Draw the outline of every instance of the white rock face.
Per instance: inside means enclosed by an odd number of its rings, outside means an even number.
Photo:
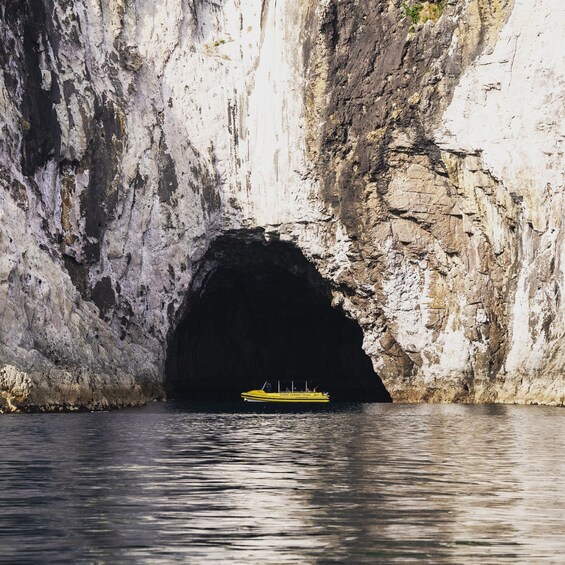
[[[563,194],[565,189],[565,170],[563,163],[565,136],[565,69],[563,65],[561,37],[565,15],[565,6],[559,1],[516,1],[513,10],[492,51],[481,56],[466,70],[443,117],[442,125],[435,136],[438,144],[447,150],[480,155],[483,167],[491,173],[520,204],[521,254],[515,275],[517,282],[510,314],[511,324],[510,345],[504,368],[508,375],[520,374],[528,378],[539,372],[559,378],[564,363],[562,338],[565,328],[561,300],[564,282]],[[499,246],[506,245],[504,231],[496,227],[497,219],[493,218],[492,236]]]
[[[194,262],[201,258],[211,241],[220,231],[261,227],[283,239],[302,240],[303,246],[331,257],[322,225],[322,207],[316,198],[316,182],[307,176],[309,166],[305,156],[302,57],[298,41],[310,6],[253,1],[217,3],[171,0],[157,8],[153,2],[128,3],[110,0],[103,2],[56,3],[52,15],[57,31],[57,54],[46,31],[40,38],[49,53],[41,58],[42,72],[44,90],[57,78],[60,88],[68,93],[55,107],[61,130],[60,160],[87,162],[85,166],[68,165],[61,174],[52,158],[35,171],[36,194],[18,167],[23,118],[18,107],[25,84],[10,96],[0,82],[4,128],[9,130],[0,158],[8,176],[21,182],[27,213],[17,208],[5,187],[3,213],[11,219],[1,225],[5,254],[2,260],[5,359],[28,370],[46,371],[55,355],[62,358],[54,364],[84,362],[84,370],[112,374],[118,383],[133,374],[143,381],[160,382],[170,312],[180,308],[190,284]],[[100,256],[84,274],[89,288],[110,279],[112,294],[118,292],[128,311],[128,330],[120,327],[118,314],[104,323],[99,318],[99,309],[79,295],[57,257],[44,250],[54,247],[51,238],[63,238],[62,251],[81,265],[89,262],[84,244],[99,244]],[[80,200],[91,187],[103,184],[107,175],[111,183],[93,199],[115,199],[115,207],[96,220],[104,224],[99,236],[90,234]],[[97,172],[88,156],[95,126],[103,119],[111,121],[102,167]],[[46,319],[23,320],[19,314],[24,302],[33,312],[46,310]],[[32,341],[43,333],[49,345],[36,352]],[[169,194],[160,184],[166,173],[172,186]],[[33,256],[32,275],[22,272]],[[16,55],[24,59],[24,46],[19,42]],[[17,36],[11,30],[4,26],[3,34]],[[94,333],[97,341],[93,347],[89,345]],[[42,290],[38,297],[32,283]]]
[[[161,396],[167,341],[183,310],[199,262],[217,235],[263,232],[266,240],[276,238],[297,245],[331,284],[335,304],[358,321],[364,332],[364,348],[394,399],[563,403],[565,391],[560,375],[565,362],[563,311],[559,303],[563,285],[561,224],[564,70],[559,41],[565,8],[556,1],[516,2],[491,51],[474,36],[468,22],[480,12],[478,0],[450,6],[435,25],[431,20],[411,33],[397,1],[375,8],[370,2],[284,2],[249,0],[167,0],[163,2],[112,0],[57,0],[49,13],[32,3],[20,12],[0,6],[0,59],[7,72],[0,76],[0,314],[0,366],[9,367],[1,383],[8,408],[125,405]],[[435,101],[448,96],[450,79],[464,71],[447,110]],[[30,381],[25,395],[13,393],[17,383]],[[432,52],[439,40],[452,47],[437,55]],[[351,202],[353,221],[340,214]],[[439,123],[431,140],[423,133]],[[473,60],[468,54],[471,43],[479,53]],[[341,183],[351,192],[332,189]]]
[[[442,147],[463,152],[481,154],[484,167],[512,190],[524,198],[525,219],[538,231],[546,231],[549,221],[547,202],[564,184],[563,154],[565,147],[565,124],[563,120],[565,69],[562,64],[562,47],[559,36],[562,31],[562,19],[565,15],[565,6],[556,0],[527,2],[522,0],[516,0],[511,14],[492,51],[479,57],[464,74],[445,115],[436,139]]]

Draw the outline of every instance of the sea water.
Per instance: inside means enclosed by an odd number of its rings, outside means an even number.
[[[561,563],[565,561],[565,409],[552,407],[370,404],[316,406],[311,409],[238,402],[234,404],[193,404],[155,403],[143,408],[97,413],[0,415],[0,562],[110,563],[466,563]]]

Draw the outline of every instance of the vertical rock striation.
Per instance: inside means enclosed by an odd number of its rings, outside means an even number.
[[[395,401],[535,402],[564,404],[564,322],[561,304],[563,235],[561,224],[564,67],[558,52],[563,9],[557,0],[450,0],[424,3],[419,13],[407,15],[399,0],[383,1],[168,0],[158,6],[149,1],[107,0],[9,0],[0,6],[0,200],[0,410],[119,406],[161,397],[168,340],[186,313],[187,297],[198,288],[192,282],[212,242],[221,235],[287,241],[301,250],[331,287],[334,305],[359,323],[375,370]]]

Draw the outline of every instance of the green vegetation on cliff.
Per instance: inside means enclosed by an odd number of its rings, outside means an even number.
[[[414,24],[425,23],[429,20],[436,21],[441,17],[447,3],[447,0],[440,0],[436,1],[429,1],[410,3],[403,3],[401,6],[404,16],[410,18]]]

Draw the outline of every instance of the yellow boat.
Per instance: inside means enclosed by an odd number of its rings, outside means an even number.
[[[281,381],[277,382],[276,392],[272,390],[271,382],[266,381],[262,388],[241,393],[241,397],[246,401],[251,402],[267,402],[290,403],[326,403],[330,402],[330,397],[329,393],[309,389],[307,381],[289,381],[287,386],[284,381],[281,387]]]

